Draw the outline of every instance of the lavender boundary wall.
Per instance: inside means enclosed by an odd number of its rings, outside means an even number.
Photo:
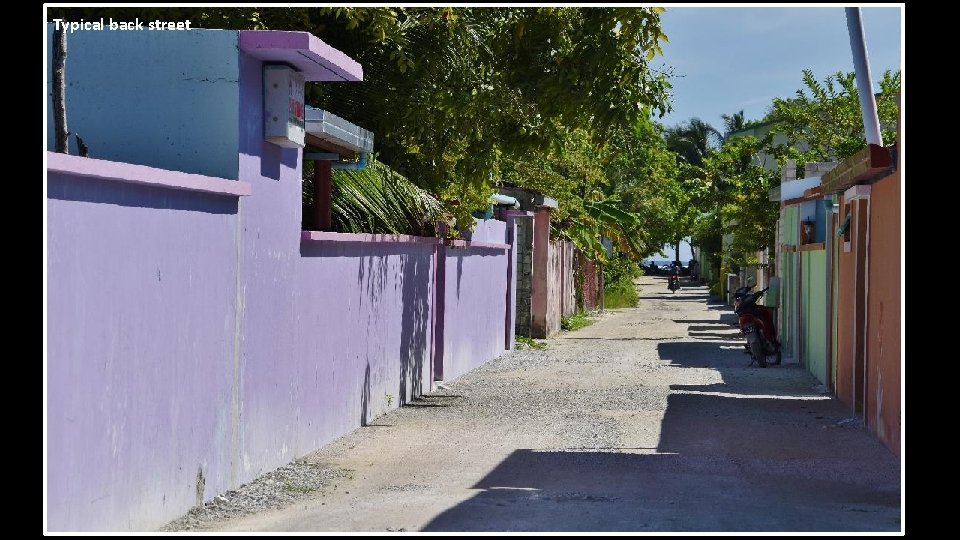
[[[437,357],[450,379],[503,353],[511,298],[506,275],[514,254],[503,222],[481,222],[471,241],[300,232],[301,153],[262,141],[262,61],[239,51],[238,181],[114,162],[48,154],[47,524],[50,530],[152,530],[200,503],[303,455],[430,389]]]
[[[209,489],[226,489],[231,453],[231,423],[236,411],[232,403],[231,363],[236,351],[236,289],[238,261],[234,240],[238,234],[238,195],[182,190],[183,173],[153,169],[153,186],[143,183],[148,168],[68,156],[51,156],[47,180],[48,241],[47,370],[47,523],[51,530],[137,530],[157,525],[198,503],[196,486],[200,477]],[[249,184],[206,177],[194,187],[229,183],[248,190]],[[98,177],[87,174],[92,163],[104,172]]]
[[[513,252],[506,243],[508,239],[506,223],[495,220],[485,220],[478,223],[468,243],[448,245],[440,248],[444,265],[442,289],[438,293],[444,295],[442,337],[442,353],[434,359],[435,377],[439,380],[451,380],[501,354],[505,348],[505,314],[513,312],[508,307],[508,272]]]

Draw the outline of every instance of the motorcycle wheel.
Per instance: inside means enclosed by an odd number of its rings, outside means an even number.
[[[762,341],[759,338],[750,343],[751,354],[753,358],[757,361],[759,367],[763,368],[767,368],[766,355]]]

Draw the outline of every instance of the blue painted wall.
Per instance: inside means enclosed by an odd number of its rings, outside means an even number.
[[[155,31],[79,31],[67,34],[66,89],[67,126],[70,132],[79,133],[90,150],[90,157],[233,179],[238,178],[239,97],[238,32],[226,30]],[[48,24],[48,47],[47,148],[54,151],[52,101],[52,48],[53,24]],[[77,155],[75,143],[71,136],[71,153]]]
[[[811,219],[815,222],[814,237],[811,241],[816,243],[825,242],[826,220],[825,210],[821,199],[815,199],[802,202],[799,206],[799,217],[800,221]]]

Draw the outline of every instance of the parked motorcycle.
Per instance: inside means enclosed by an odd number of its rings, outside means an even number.
[[[737,316],[740,329],[746,337],[747,347],[752,359],[750,366],[755,362],[763,369],[768,365],[766,358],[771,355],[776,355],[776,360],[770,365],[780,365],[782,358],[782,350],[781,345],[777,338],[776,328],[771,311],[765,307],[757,303],[767,291],[767,288],[756,292],[750,292],[754,285],[738,288],[734,294],[735,307],[734,311]]]

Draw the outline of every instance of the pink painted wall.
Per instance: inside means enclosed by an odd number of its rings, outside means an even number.
[[[573,248],[571,242],[550,240],[549,208],[541,208],[536,211],[534,218],[533,253],[533,263],[531,283],[531,335],[535,338],[547,338],[559,332],[561,328],[561,318],[573,314],[576,309],[575,291],[573,275]]]
[[[540,208],[535,213],[533,221],[533,264],[531,280],[531,335],[535,338],[545,338],[559,331],[560,324],[556,298],[551,301],[550,297],[551,267],[549,243],[550,226],[549,221],[549,208]]]
[[[573,315],[576,311],[576,296],[574,276],[574,251],[573,244],[568,241],[561,241],[557,243],[560,257],[560,281],[559,285],[561,305],[561,317],[567,317]]]
[[[548,289],[547,314],[546,318],[547,322],[548,334],[551,335],[560,331],[561,324],[563,297],[563,256],[562,245],[560,241],[550,240],[549,247],[547,273],[547,287]]]

